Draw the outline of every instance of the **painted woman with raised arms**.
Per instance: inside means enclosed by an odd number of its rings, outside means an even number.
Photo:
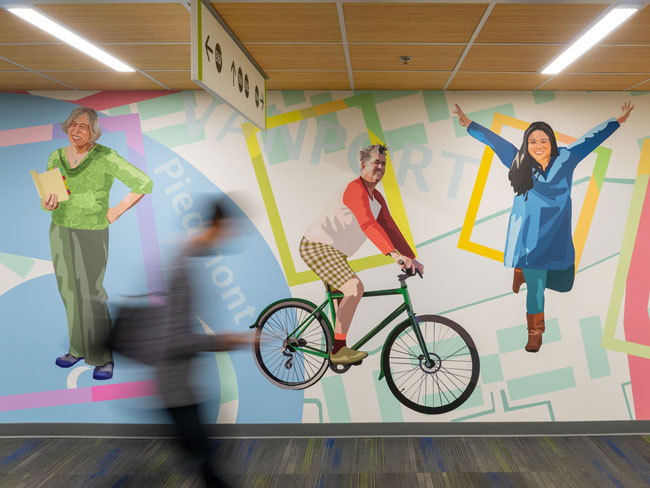
[[[501,161],[509,170],[509,179],[515,193],[509,221],[504,254],[504,265],[514,268],[513,290],[516,294],[523,283],[527,284],[526,309],[528,340],[524,350],[537,353],[542,344],[542,335],[545,331],[544,310],[544,292],[546,288],[565,293],[572,289],[575,275],[575,253],[572,239],[571,218],[572,209],[571,194],[573,175],[576,165],[601,144],[625,122],[634,106],[626,101],[620,115],[609,119],[591,130],[567,147],[558,148],[553,129],[546,122],[534,122],[525,131],[522,144],[519,149],[492,131],[470,120],[459,106],[455,105],[454,113],[458,115],[460,124],[467,129],[471,136],[492,148]]]

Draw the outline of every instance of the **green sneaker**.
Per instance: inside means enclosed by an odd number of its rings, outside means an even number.
[[[359,362],[367,357],[368,353],[361,351],[356,351],[347,347],[348,346],[344,346],[335,354],[330,354],[330,360],[332,364],[351,364]]]

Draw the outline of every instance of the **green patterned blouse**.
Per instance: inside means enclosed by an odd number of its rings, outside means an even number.
[[[55,224],[69,228],[91,230],[99,230],[108,227],[107,213],[109,208],[109,195],[114,179],[118,179],[128,187],[132,193],[152,193],[153,181],[143,172],[124,159],[115,151],[107,147],[97,144],[90,149],[87,155],[77,167],[72,169],[69,164],[64,148],[57,149],[50,155],[47,166],[48,170],[59,167],[66,180],[70,191],[69,200],[60,202],[58,208],[52,211],[52,219]]]

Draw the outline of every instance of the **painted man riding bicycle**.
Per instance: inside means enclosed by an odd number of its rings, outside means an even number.
[[[342,293],[343,297],[338,304],[335,325],[335,334],[330,361],[334,364],[350,364],[359,362],[369,355],[365,352],[347,348],[346,337],[353,317],[364,291],[363,283],[349,266],[347,259],[354,254],[368,238],[383,254],[391,256],[401,267],[423,273],[424,266],[415,259],[414,253],[391,216],[384,198],[376,188],[384,176],[386,165],[386,146],[377,143],[360,151],[360,176],[338,191],[325,209],[306,231],[300,243],[300,254],[303,260],[319,277],[325,284]]]

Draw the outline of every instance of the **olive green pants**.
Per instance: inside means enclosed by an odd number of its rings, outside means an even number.
[[[106,303],[107,295],[103,285],[104,275],[108,257],[108,228],[100,230],[87,230],[67,228],[51,223],[49,235],[53,264],[58,286],[66,311],[70,343],[69,353],[77,357],[84,357],[87,364],[95,366],[101,366],[112,360],[112,354],[108,346],[112,323]]]

